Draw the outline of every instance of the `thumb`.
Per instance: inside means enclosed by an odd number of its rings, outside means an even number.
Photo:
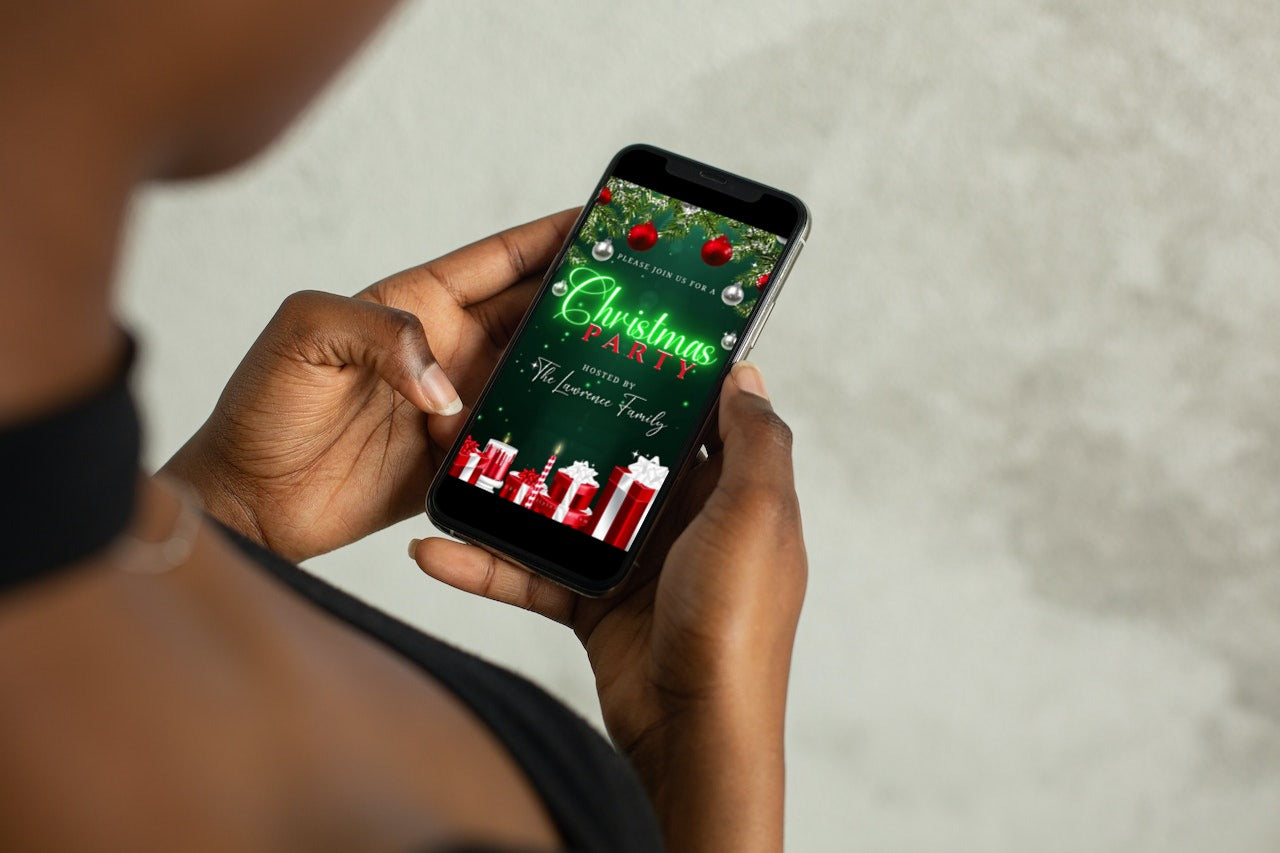
[[[718,425],[723,445],[721,474],[716,491],[732,493],[741,497],[770,494],[774,500],[795,501],[791,430],[775,412],[767,395],[762,375],[756,366],[748,362],[740,362],[733,367],[723,386],[718,413]]]
[[[415,314],[368,300],[341,296],[317,291],[303,291],[287,297],[273,321],[282,337],[280,343],[310,363],[341,368],[348,365],[370,368],[393,388],[422,411],[442,415],[456,414],[463,408],[457,391],[433,355],[422,323]]]

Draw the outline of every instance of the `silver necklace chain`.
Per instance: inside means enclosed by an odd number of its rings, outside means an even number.
[[[191,488],[169,478],[165,478],[167,485],[179,500],[179,510],[169,534],[165,539],[158,541],[146,541],[128,532],[119,537],[111,548],[110,559],[116,568],[127,573],[145,575],[162,575],[184,564],[191,556],[203,519],[203,506],[199,498]]]

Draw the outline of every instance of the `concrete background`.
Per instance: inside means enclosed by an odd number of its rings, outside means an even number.
[[[1131,2],[653,2],[623,7],[579,0],[555,4],[417,3],[407,6],[288,138],[252,167],[218,181],[158,190],[139,200],[123,271],[127,316],[147,340],[140,382],[148,406],[149,460],[159,464],[200,424],[241,355],[287,292],[307,287],[346,292],[496,230],[581,201],[611,153],[629,141],[647,140],[793,190],[813,207],[814,235],[755,354],[794,433],[812,568],[811,591],[797,651],[790,720],[789,834],[792,850],[1159,851],[1280,850],[1280,144],[1280,8],[1271,0]],[[310,568],[422,627],[524,672],[595,717],[590,676],[576,642],[558,626],[441,588],[405,560],[405,541],[428,530],[420,518],[313,563]]]

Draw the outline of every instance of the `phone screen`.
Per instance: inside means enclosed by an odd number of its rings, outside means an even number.
[[[472,493],[459,496],[479,514],[487,504],[497,516],[571,545],[575,538],[589,548],[591,539],[621,555],[634,547],[693,441],[786,250],[788,236],[709,208],[712,192],[670,192],[614,174],[605,177],[493,380],[480,400],[448,464],[448,478]]]

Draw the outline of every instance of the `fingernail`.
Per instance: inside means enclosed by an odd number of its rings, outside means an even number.
[[[761,372],[754,364],[746,361],[741,361],[734,365],[731,374],[735,382],[741,390],[769,399]]]
[[[433,363],[425,370],[420,378],[420,386],[427,401],[436,413],[443,415],[451,415],[461,411],[462,405],[459,395],[443,370],[438,363]]]
[[[416,561],[416,551],[422,540],[415,538],[410,540],[408,547],[408,556]]]

